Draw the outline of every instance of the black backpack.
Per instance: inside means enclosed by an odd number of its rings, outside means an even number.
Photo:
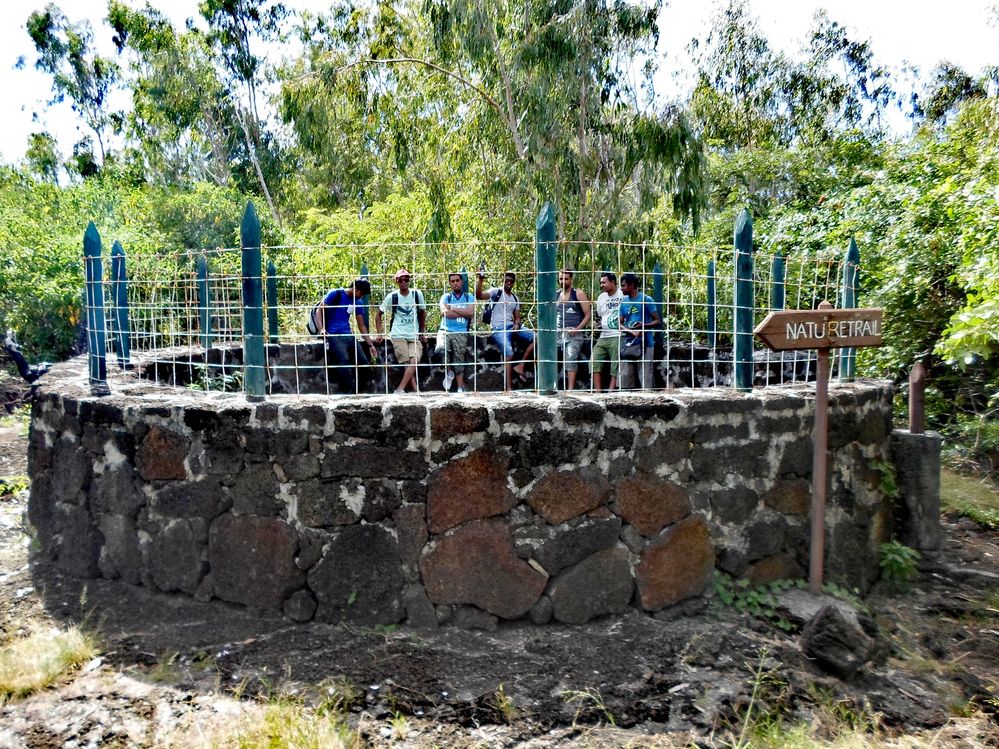
[[[389,325],[389,329],[391,329],[391,325],[394,324],[394,318],[398,307],[399,295],[397,291],[394,291],[391,296],[391,319]],[[413,289],[414,299],[414,306],[418,309],[425,306],[423,300],[422,293],[417,289]]]
[[[484,307],[482,315],[482,320],[483,324],[490,324],[494,308],[501,298],[503,293],[503,289],[499,289],[490,296],[490,301]],[[519,304],[519,299],[515,293],[511,292],[515,302]]]

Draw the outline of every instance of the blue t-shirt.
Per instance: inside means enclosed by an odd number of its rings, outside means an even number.
[[[328,335],[351,334],[350,317],[354,312],[355,301],[353,295],[344,288],[331,290],[323,299],[323,303],[326,307],[325,312],[325,328]]]
[[[441,307],[442,311],[445,304],[450,305],[454,308],[465,310],[470,308],[474,309],[475,299],[471,293],[466,293],[457,295],[449,291],[444,294],[441,298]],[[445,330],[449,332],[466,332],[470,326],[471,320],[467,318],[452,318],[444,317]]]
[[[647,295],[640,293],[633,299],[625,295],[621,300],[620,307],[620,313],[624,326],[631,328],[636,326],[639,322],[643,322],[647,325],[651,324],[656,306],[652,298]],[[649,348],[654,342],[654,332],[646,332],[644,345]]]

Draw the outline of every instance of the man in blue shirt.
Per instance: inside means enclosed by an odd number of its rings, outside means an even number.
[[[660,319],[655,303],[650,297],[640,292],[641,281],[635,273],[624,273],[621,278],[621,288],[623,295],[620,305],[620,328],[622,335],[620,347],[620,385],[621,389],[650,388],[654,386],[652,361],[654,349],[654,334],[652,330],[659,325]]]
[[[339,391],[343,393],[361,392],[370,380],[370,374],[368,369],[369,359],[351,329],[350,318],[354,314],[358,333],[363,337],[373,357],[375,348],[358,305],[359,300],[370,294],[370,283],[366,279],[360,278],[353,281],[348,287],[335,289],[328,292],[321,303],[319,312],[324,323],[324,338],[326,346],[326,367],[333,370],[333,378]]]
[[[445,329],[445,363],[446,371],[443,382],[444,391],[449,390],[452,381],[457,381],[457,393],[464,393],[464,376],[467,368],[468,336],[475,314],[475,298],[469,293],[463,291],[463,280],[460,273],[450,273],[448,279],[451,290],[443,295],[440,300],[440,307]]]

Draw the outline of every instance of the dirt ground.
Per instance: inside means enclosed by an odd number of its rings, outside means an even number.
[[[51,690],[0,707],[0,747],[156,746],[171,737],[180,746],[263,697],[284,693],[312,702],[338,695],[349,708],[349,723],[368,745],[410,747],[716,746],[736,722],[753,689],[753,671],[761,666],[768,675],[756,709],[780,710],[789,720],[811,722],[831,707],[845,715],[878,715],[889,732],[933,732],[939,746],[999,746],[996,716],[999,675],[999,537],[964,519],[944,518],[946,544],[906,592],[878,589],[864,603],[879,629],[883,652],[848,682],[829,675],[801,654],[800,637],[713,601],[691,602],[682,616],[655,618],[635,612],[578,627],[506,623],[496,631],[367,629],[317,624],[299,625],[263,612],[157,593],[116,581],[72,579],[33,559],[23,524],[28,492],[0,500],[0,640],[6,640],[31,623],[81,624],[98,636],[101,656]],[[0,430],[0,476],[26,474],[25,437],[17,428]],[[973,723],[961,722],[970,711],[979,713]]]

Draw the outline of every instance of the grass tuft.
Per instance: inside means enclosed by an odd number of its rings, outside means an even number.
[[[196,747],[204,749],[356,749],[363,745],[359,736],[351,731],[340,715],[320,708],[314,708],[287,698],[278,698],[262,705],[245,705],[238,715],[216,714],[212,723],[191,726],[181,735],[170,737],[165,744],[171,747]]]
[[[64,631],[56,628],[35,629],[26,636],[10,640],[0,650],[0,704],[26,696],[49,687],[68,672],[93,659],[98,653],[91,637],[74,626]]]

